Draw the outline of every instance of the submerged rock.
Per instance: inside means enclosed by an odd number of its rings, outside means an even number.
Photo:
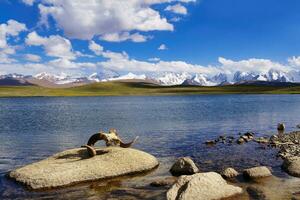
[[[263,137],[258,137],[260,138],[256,138],[255,141],[255,142],[259,143],[263,143],[264,144],[269,142],[269,140],[268,139]]]
[[[68,185],[80,182],[109,178],[130,174],[143,172],[155,168],[159,163],[155,157],[147,153],[135,149],[129,148],[110,147],[108,148],[98,148],[97,151],[107,150],[108,152],[101,155],[97,155],[91,158],[90,159],[86,148],[79,148],[67,150],[52,156],[44,160],[31,164],[25,166],[10,172],[8,176],[28,186],[33,189],[38,189],[51,188]]]
[[[173,165],[170,170],[171,174],[176,176],[183,175],[189,175],[194,174],[199,172],[199,170],[195,163],[193,161],[190,157],[181,157],[183,158],[179,158]]]
[[[204,143],[207,145],[215,145],[217,142],[214,140],[208,140]]]
[[[246,189],[248,193],[251,198],[251,199],[260,200],[267,200],[267,198],[263,191],[262,190],[258,188],[253,186],[248,186],[250,187],[246,187],[248,188]]]
[[[237,176],[238,176],[239,173],[233,168],[227,168],[221,172],[221,175],[225,178],[233,178]]]
[[[160,187],[169,186],[173,185],[176,180],[176,178],[174,177],[164,177],[166,178],[161,178],[150,183],[150,186],[156,187]]]
[[[242,137],[238,139],[237,142],[239,144],[243,144],[245,141]]]
[[[282,168],[289,174],[293,176],[300,177],[300,157],[289,157],[291,158],[286,158],[283,163]]]
[[[173,186],[168,190],[167,195],[167,200],[189,200],[193,199],[213,200],[225,198],[233,196],[242,193],[242,188],[228,184],[221,176],[220,174],[213,172],[209,172],[207,173],[199,173],[189,176],[181,176]]]
[[[260,167],[255,167],[244,170],[243,175],[247,178],[258,178],[267,177],[272,175],[271,171],[265,166],[258,166]]]

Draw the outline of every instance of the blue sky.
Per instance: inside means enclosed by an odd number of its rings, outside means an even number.
[[[273,68],[283,70],[300,69],[300,1],[296,0],[164,0],[129,0],[125,3],[120,0],[88,0],[84,1],[76,0],[0,0],[0,74],[14,72],[31,74],[47,71],[57,73],[64,72],[76,74],[82,74],[96,72],[104,68],[114,70],[123,73],[132,72],[137,73],[170,72],[217,73],[224,71],[230,72],[236,69],[251,71],[263,71]],[[159,49],[162,44],[165,48]]]

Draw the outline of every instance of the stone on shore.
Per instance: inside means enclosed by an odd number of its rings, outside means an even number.
[[[286,158],[283,163],[282,168],[289,174],[293,176],[300,177],[300,157],[289,157],[291,158]]]
[[[171,174],[175,176],[184,175],[191,175],[199,172],[199,170],[195,163],[193,161],[190,157],[181,157],[183,158],[179,158],[173,165],[170,170]]]
[[[247,169],[244,170],[243,175],[247,178],[258,178],[267,177],[272,175],[271,171],[265,166],[258,166],[260,167],[255,167]]]
[[[168,190],[167,195],[167,200],[189,200],[193,199],[202,200],[214,200],[226,198],[242,193],[242,188],[228,184],[222,177],[220,174],[213,172],[209,172],[207,173],[199,173],[189,176],[181,176],[173,186]]]
[[[138,173],[150,170],[156,167],[159,163],[155,157],[147,153],[135,149],[129,148],[110,147],[108,148],[96,148],[97,152],[105,150],[109,152],[90,158],[86,149],[87,148],[79,148],[67,150],[56,154],[44,160],[31,164],[25,166],[10,172],[8,176],[20,182],[33,189],[41,189],[59,187],[85,181],[89,181],[110,178],[130,174]]]
[[[231,167],[227,168],[221,172],[221,175],[225,178],[229,178],[227,179],[233,178],[237,176],[238,176],[239,173],[233,168],[229,168]]]

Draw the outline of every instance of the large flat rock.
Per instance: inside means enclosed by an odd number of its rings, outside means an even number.
[[[9,173],[9,177],[28,186],[33,189],[40,189],[51,188],[69,185],[80,182],[110,178],[130,174],[138,173],[150,170],[156,167],[159,163],[155,157],[147,153],[135,149],[129,148],[110,147],[108,148],[98,148],[97,152],[104,150],[109,152],[89,158],[86,148],[79,148],[67,150],[52,156],[44,160],[24,166]]]

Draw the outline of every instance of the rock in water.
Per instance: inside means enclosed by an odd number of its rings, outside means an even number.
[[[258,178],[267,177],[272,175],[271,171],[266,167],[265,166],[261,166],[259,167],[255,167],[244,170],[243,175],[247,178]]]
[[[237,176],[238,176],[239,173],[233,168],[227,168],[221,172],[221,175],[225,178],[233,178]]]
[[[167,195],[167,200],[207,200],[214,200],[219,199],[226,198],[242,193],[242,189],[239,187],[227,184],[227,183],[218,173],[212,172],[206,173],[199,173],[189,176],[181,176],[175,184],[168,190]]]
[[[262,190],[258,188],[253,186],[248,186],[250,187],[246,187],[248,188],[246,189],[248,193],[251,198],[252,199],[263,200],[267,200],[267,198],[263,191]]]
[[[108,148],[98,148],[97,151],[107,150],[108,152],[101,155],[97,155],[91,158],[90,159],[86,148],[79,148],[67,150],[52,156],[44,160],[31,164],[25,166],[10,172],[8,176],[28,186],[33,189],[38,189],[51,188],[68,185],[80,182],[116,177],[128,174],[138,173],[150,170],[156,167],[159,163],[155,157],[147,153],[135,149],[129,148],[110,147]]]
[[[293,176],[300,177],[300,157],[292,157],[285,159],[283,163],[282,168],[289,174]]]
[[[198,168],[191,158],[187,157],[181,157],[183,158],[179,158],[173,165],[170,170],[171,174],[176,176],[183,175],[191,175],[199,172],[199,170]]]
[[[277,128],[277,130],[282,131],[285,129],[285,124],[281,123],[278,123]]]

